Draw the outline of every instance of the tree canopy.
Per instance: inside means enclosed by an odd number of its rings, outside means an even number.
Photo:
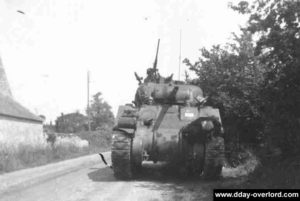
[[[94,95],[89,108],[87,108],[87,114],[89,114],[90,115],[91,125],[92,130],[96,130],[95,129],[107,126],[112,126],[114,121],[114,116],[111,110],[111,106],[105,101],[103,100],[101,96],[102,94],[103,93],[99,92]]]
[[[222,103],[225,110],[223,119],[229,123],[229,131],[233,130],[248,139],[251,133],[257,137],[262,131],[265,137],[271,139],[286,152],[290,152],[299,151],[300,135],[299,137],[300,101],[300,17],[300,1],[274,0],[257,0],[250,4],[246,1],[241,1],[236,5],[231,5],[232,9],[242,14],[247,14],[249,17],[246,27],[241,28],[242,34],[238,36],[233,34],[233,41],[224,46],[217,45],[209,49],[202,49],[198,61],[191,63],[188,59],[184,60],[188,67],[198,75],[197,83],[215,100],[213,101]]]
[[[234,40],[223,47],[219,45],[213,46],[210,50],[203,48],[200,55],[199,60],[192,64],[187,58],[184,62],[189,66],[191,71],[194,71],[198,76],[196,82],[210,98],[212,103],[221,109],[224,123],[227,133],[230,133],[232,138],[246,138],[253,141],[255,137],[254,132],[259,132],[259,130],[252,131],[253,124],[257,124],[259,119],[261,118],[259,111],[259,95],[256,89],[257,89],[262,81],[262,69],[258,68],[258,61],[256,57],[254,57],[254,47],[252,41],[252,34],[244,29],[242,36],[233,35]],[[260,126],[255,127],[260,128]]]

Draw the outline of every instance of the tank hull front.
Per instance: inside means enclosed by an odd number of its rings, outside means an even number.
[[[197,108],[190,107],[171,106],[165,105],[163,106],[159,106],[148,108],[142,108],[141,112],[141,116],[145,117],[145,121],[149,119],[153,119],[153,120],[150,126],[146,126],[142,123],[138,124],[136,132],[136,137],[141,138],[143,142],[143,148],[149,156],[149,160],[158,161],[170,161],[176,158],[181,155],[182,149],[181,132],[180,132],[183,127],[187,125],[194,120],[198,118],[199,114]],[[152,116],[147,115],[144,113],[152,114]],[[183,114],[188,114],[187,117]]]
[[[176,105],[145,105],[138,109],[130,108],[125,108],[121,115],[119,115],[118,122],[114,132],[117,137],[113,137],[112,155],[112,159],[115,175],[119,178],[130,178],[132,174],[138,171],[142,168],[143,161],[164,161],[172,164],[176,163],[178,170],[197,175],[203,175],[208,178],[219,176],[223,165],[224,157],[224,140],[222,136],[221,121],[218,109],[210,107],[191,107]]]

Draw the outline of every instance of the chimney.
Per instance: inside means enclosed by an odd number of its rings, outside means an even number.
[[[7,96],[11,98],[12,98],[12,95],[10,87],[6,76],[5,71],[3,66],[1,56],[0,58],[0,93],[5,96]]]

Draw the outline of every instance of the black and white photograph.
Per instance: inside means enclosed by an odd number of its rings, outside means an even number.
[[[300,200],[300,0],[41,0],[0,0],[0,201],[211,201],[234,200]]]

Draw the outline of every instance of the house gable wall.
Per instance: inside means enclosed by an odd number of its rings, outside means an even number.
[[[0,144],[7,146],[18,146],[19,144],[23,144],[35,146],[45,146],[46,142],[45,137],[43,133],[43,125],[40,123],[33,122],[22,120],[4,117],[5,116],[0,116]]]

